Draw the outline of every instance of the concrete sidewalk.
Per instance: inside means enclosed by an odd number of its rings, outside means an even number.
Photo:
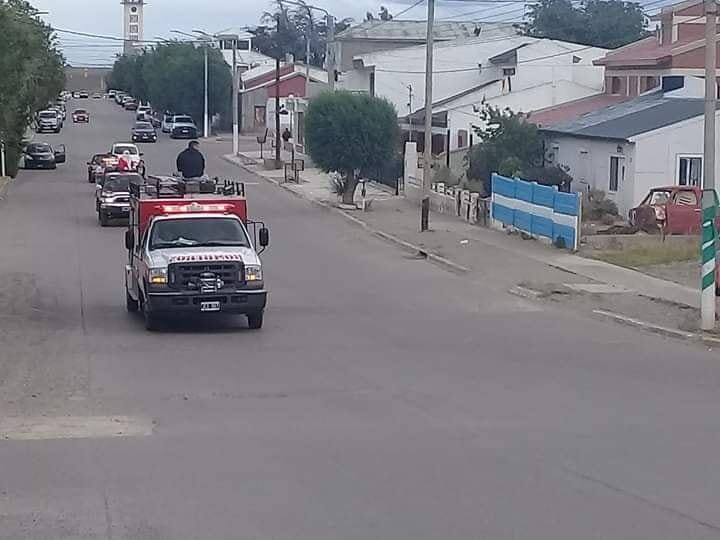
[[[500,287],[510,288],[522,282],[569,283],[601,283],[651,298],[693,308],[699,308],[700,298],[698,290],[601,261],[586,258],[511,234],[470,224],[450,215],[432,213],[430,217],[430,232],[419,233],[420,213],[418,206],[372,184],[368,184],[367,197],[373,200],[369,212],[354,211],[339,207],[337,196],[331,192],[328,175],[316,169],[309,169],[301,174],[301,184],[285,183],[283,171],[268,171],[257,165],[248,165],[248,157],[235,157],[229,154],[225,159],[257,174],[307,200],[332,209],[374,234],[453,270],[469,274],[475,279],[487,281]],[[359,189],[355,197],[359,202]]]

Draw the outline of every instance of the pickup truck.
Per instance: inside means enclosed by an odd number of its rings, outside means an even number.
[[[175,315],[241,314],[246,316],[250,330],[262,328],[267,298],[262,266],[259,256],[269,243],[269,232],[263,223],[248,221],[244,184],[238,182],[200,181],[186,183],[174,177],[150,176],[144,184],[130,183],[130,208],[129,227],[124,238],[129,260],[126,265],[126,307],[129,312],[141,311],[147,331],[156,330],[163,319]]]
[[[36,132],[41,133],[47,131],[58,133],[60,132],[62,126],[61,121],[56,111],[48,109],[38,112],[37,119]]]
[[[641,222],[653,217],[657,225],[664,234],[699,234],[701,227],[701,216],[702,188],[695,186],[669,186],[652,188],[641,203],[629,212],[630,225],[643,227]]]

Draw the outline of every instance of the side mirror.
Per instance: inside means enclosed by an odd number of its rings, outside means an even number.
[[[264,248],[268,246],[270,241],[270,239],[269,230],[264,227],[260,229],[259,234],[259,242],[260,246]]]
[[[132,230],[127,230],[125,234],[125,243],[126,249],[130,251],[134,248],[134,234]]]

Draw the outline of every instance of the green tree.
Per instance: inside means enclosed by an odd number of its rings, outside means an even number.
[[[385,162],[391,159],[399,137],[396,112],[393,105],[386,100],[363,94],[354,94],[347,92],[326,92],[311,101],[308,107],[305,124],[308,151],[313,161],[326,172],[336,171],[342,175],[343,181],[342,198],[344,203],[353,204],[354,194],[358,182],[356,171],[360,169],[380,166]]]
[[[585,45],[607,48],[616,48],[647,36],[646,19],[640,4],[618,0],[586,0],[581,4],[576,6],[569,0],[541,0],[531,6],[526,32],[532,36],[563,40]]]
[[[323,66],[327,47],[327,24],[323,17],[318,17],[315,10],[308,6],[304,0],[298,0],[301,5],[287,4],[281,0],[275,0],[275,10],[264,13],[261,19],[261,25],[251,31],[253,35],[253,46],[257,51],[275,58],[290,54],[299,59],[304,59],[306,55],[306,40],[310,39],[311,51],[310,64],[317,66]],[[352,20],[348,18],[335,22],[335,34],[339,33],[349,27]],[[278,32],[277,23],[280,18],[280,31]]]
[[[0,140],[5,144],[8,172],[13,177],[16,173],[25,133],[35,113],[44,107],[59,94],[65,84],[64,67],[64,60],[52,35],[52,29],[46,25],[37,17],[35,9],[25,0],[11,0],[0,4],[0,73],[4,74],[0,79]]]
[[[117,59],[107,80],[111,87],[129,92],[135,97],[151,103],[156,110],[168,110],[190,114],[197,122],[204,116],[204,49],[188,43],[178,41],[161,44],[139,55],[121,56]],[[209,114],[228,115],[230,106],[232,85],[232,76],[229,68],[219,50],[208,48]]]
[[[467,153],[467,177],[471,180],[478,180],[482,182],[486,192],[489,192],[491,175],[495,173],[510,176],[522,176],[524,170],[532,170],[543,165],[544,151],[543,141],[536,125],[526,121],[526,117],[521,113],[516,113],[507,108],[502,110],[484,102],[480,112],[480,125],[472,126],[480,142]]]

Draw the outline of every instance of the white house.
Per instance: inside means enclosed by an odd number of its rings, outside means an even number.
[[[477,109],[484,100],[500,108],[508,107],[516,111],[528,112],[599,93],[604,89],[603,67],[594,66],[592,61],[604,56],[607,50],[554,40],[505,35],[500,37],[457,40],[436,44],[433,77],[433,154],[445,151],[448,131],[451,150],[468,146],[472,125],[478,123]],[[365,92],[388,99],[395,106],[406,137],[410,132],[423,148],[425,54],[427,49],[424,45],[355,56],[353,69],[341,74],[339,86],[350,91]]]
[[[598,189],[605,191],[616,203],[622,215],[626,217],[628,210],[640,202],[651,188],[669,185],[702,185],[703,167],[703,117],[704,103],[701,97],[703,80],[685,76],[684,88],[668,92],[661,88],[636,98],[590,112],[573,119],[543,128],[547,144],[547,156],[550,162],[569,167],[569,174],[574,177],[573,190]],[[720,122],[716,122],[716,143],[720,150]],[[720,163],[715,162],[715,175],[720,174]]]
[[[252,40],[253,36],[244,29],[227,29],[217,33],[218,37],[216,42],[227,64],[232,68],[233,58],[233,42],[237,41],[236,48],[236,61],[239,73],[243,73],[259,66],[271,66],[275,64],[275,59],[252,49]],[[221,39],[223,36],[228,37],[237,35],[237,39]]]

